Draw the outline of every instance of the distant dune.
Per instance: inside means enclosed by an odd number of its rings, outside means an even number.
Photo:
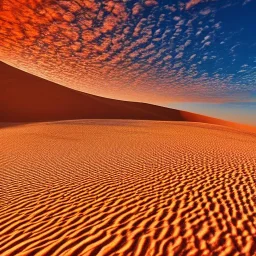
[[[0,122],[31,122],[82,119],[123,119],[146,120],[179,121],[199,122],[225,125],[255,131],[255,128],[243,125],[236,124],[229,122],[196,114],[144,103],[130,102],[116,100],[104,98],[84,93],[67,88],[27,73],[18,69],[12,67],[0,61],[1,80],[0,87]]]

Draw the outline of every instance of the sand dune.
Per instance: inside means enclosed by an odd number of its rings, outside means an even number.
[[[256,190],[256,136],[229,128],[214,125],[183,122],[170,122],[115,120],[83,120],[41,123],[5,128],[0,130],[1,151],[0,156],[0,255],[126,255],[256,255],[256,210],[254,197]]]
[[[0,234],[0,255],[143,255],[256,255],[256,212],[255,208],[256,176],[256,141],[255,128],[191,113],[148,104],[113,100],[87,94],[72,90],[34,76],[0,62],[2,77],[0,85]],[[32,124],[25,124],[19,122],[38,122],[49,121]]]
[[[149,104],[142,103],[128,102],[104,98],[76,91],[37,77],[12,67],[0,61],[1,78],[0,89],[0,122],[25,122],[44,121],[61,120],[84,119],[117,119],[150,120],[183,121],[199,122],[217,124],[234,127],[255,132],[256,128],[229,122],[217,119],[182,111],[171,109]]]

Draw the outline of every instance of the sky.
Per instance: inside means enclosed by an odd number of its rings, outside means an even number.
[[[256,35],[255,31],[256,17],[256,0],[188,0],[184,1],[158,0],[120,0],[116,1],[82,0],[65,1],[53,0],[0,0],[0,60],[28,72],[77,90],[101,96],[119,99],[147,102],[201,113],[239,122],[255,124],[254,118],[256,99]]]

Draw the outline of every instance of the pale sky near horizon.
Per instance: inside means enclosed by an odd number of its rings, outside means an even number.
[[[205,103],[185,102],[173,102],[167,105],[168,107],[187,111],[196,113],[213,117],[244,124],[252,125],[256,126],[256,103]]]

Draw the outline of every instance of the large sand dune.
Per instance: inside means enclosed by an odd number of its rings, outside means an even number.
[[[249,255],[256,255],[256,210],[254,197],[256,190],[256,136],[236,130],[215,125],[183,122],[175,122],[100,120],[85,120],[42,123],[0,128],[0,171],[0,255],[107,255]]]
[[[61,120],[84,119],[126,119],[180,121],[185,121],[209,123],[235,127],[241,129],[247,130],[255,132],[256,128],[225,121],[205,116],[144,103],[128,102],[104,98],[76,91],[59,85],[49,81],[45,80],[12,67],[0,61],[1,78],[0,87],[0,122],[23,122],[46,121]]]

